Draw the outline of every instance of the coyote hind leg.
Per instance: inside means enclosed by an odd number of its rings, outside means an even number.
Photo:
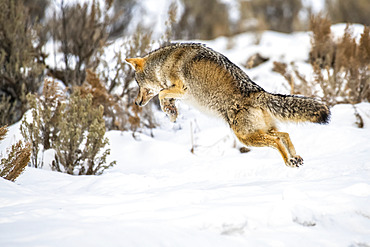
[[[270,134],[277,137],[282,141],[286,148],[289,154],[289,162],[294,166],[298,167],[299,165],[303,165],[303,158],[298,155],[296,155],[296,152],[293,143],[292,143],[288,133],[283,132],[279,132],[274,128],[273,128],[269,131],[269,135]]]
[[[297,167],[303,164],[303,159],[299,156],[297,156],[293,145],[287,133],[282,132],[278,132],[274,126],[273,120],[266,114],[262,110],[253,108],[246,109],[230,110],[228,113],[229,123],[237,138],[246,146],[265,147],[271,147],[279,151],[286,165],[290,167]]]
[[[271,147],[279,151],[286,165],[290,167],[298,167],[303,164],[303,159],[295,154],[294,146],[291,142],[288,134],[283,132],[267,133],[261,130],[251,133],[241,133],[234,130],[234,132],[239,140],[246,146],[265,147]]]

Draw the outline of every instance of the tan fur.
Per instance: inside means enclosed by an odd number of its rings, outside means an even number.
[[[167,113],[171,121],[175,121],[178,115],[175,100],[182,99],[204,111],[209,112],[222,118],[227,122],[239,140],[245,145],[261,147],[266,146],[278,149],[287,166],[296,167],[303,163],[303,159],[297,155],[288,133],[278,132],[276,126],[276,120],[283,121],[303,122],[308,121],[327,124],[330,114],[328,107],[310,98],[288,95],[272,94],[267,92],[255,83],[238,67],[221,54],[201,44],[186,43],[188,44],[172,44],[161,48],[150,53],[142,58],[130,58],[125,60],[137,70],[135,77],[139,87],[139,93],[135,102],[142,107],[157,94],[159,97],[162,110]]]

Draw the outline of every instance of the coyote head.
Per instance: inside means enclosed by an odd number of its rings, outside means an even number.
[[[137,97],[135,100],[135,104],[140,106],[144,106],[155,96],[159,93],[161,89],[159,85],[160,84],[155,83],[155,79],[154,81],[153,78],[151,70],[144,68],[146,64],[146,58],[142,58],[138,57],[139,58],[129,58],[125,59],[127,63],[129,63],[135,70],[135,78],[139,86],[139,92]]]

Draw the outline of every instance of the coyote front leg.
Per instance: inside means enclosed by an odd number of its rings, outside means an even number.
[[[181,80],[174,80],[174,82],[172,86],[168,88],[166,88],[160,91],[158,96],[160,101],[161,109],[169,116],[170,120],[170,121],[174,122],[176,119],[178,115],[178,111],[175,104],[175,100],[183,98],[184,94],[186,93],[186,89],[183,84]]]
[[[179,82],[173,84],[171,87],[167,88],[164,89],[159,92],[159,99],[172,98],[179,99],[183,98],[184,95],[186,91],[186,89],[181,81],[177,81]]]

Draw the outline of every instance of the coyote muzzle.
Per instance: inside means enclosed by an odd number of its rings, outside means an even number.
[[[146,88],[140,87],[139,90],[138,95],[135,100],[135,104],[139,106],[144,106],[156,95],[150,91],[150,90]]]

